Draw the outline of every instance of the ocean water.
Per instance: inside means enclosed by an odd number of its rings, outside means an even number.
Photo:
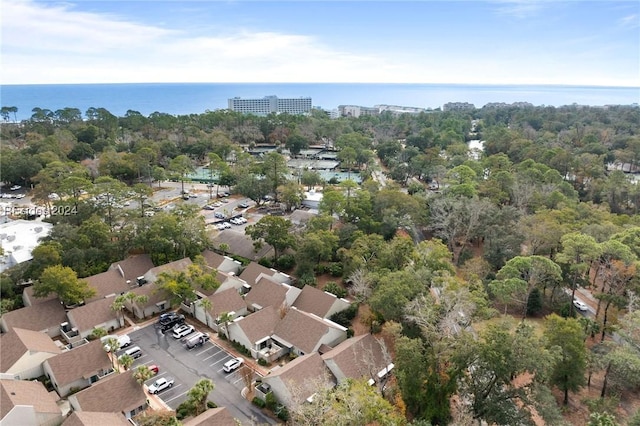
[[[116,116],[122,116],[129,110],[137,111],[146,116],[154,112],[167,113],[172,115],[197,114],[228,107],[227,99],[235,97],[256,98],[272,95],[280,97],[311,97],[313,105],[329,110],[345,105],[373,106],[377,104],[385,104],[436,109],[448,102],[469,102],[479,108],[490,102],[529,102],[535,105],[559,106],[574,104],[599,106],[615,104],[626,105],[640,102],[640,87],[554,86],[526,86],[415,84],[394,84],[306,83],[302,84],[238,83],[138,83],[134,84],[26,85],[0,85],[0,107],[18,107],[17,120],[29,119],[35,107],[54,111],[67,107],[78,108],[84,114],[89,107],[106,109]]]

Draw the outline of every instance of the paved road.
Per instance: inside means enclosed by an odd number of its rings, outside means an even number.
[[[132,368],[142,365],[156,365],[160,368],[158,375],[144,384],[150,385],[159,377],[173,378],[175,382],[173,387],[162,392],[158,396],[173,410],[187,399],[187,393],[199,379],[206,377],[212,380],[215,386],[214,390],[210,395],[209,399],[218,405],[226,407],[232,415],[244,424],[277,424],[273,420],[266,416],[255,406],[241,396],[240,391],[244,386],[238,371],[228,374],[223,373],[222,364],[234,357],[220,347],[211,342],[207,342],[202,346],[189,350],[178,340],[174,339],[169,332],[164,334],[151,325],[129,333],[133,345],[139,346],[143,352],[143,356],[137,359]]]

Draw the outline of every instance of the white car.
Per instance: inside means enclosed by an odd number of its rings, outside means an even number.
[[[10,190],[13,191],[21,189],[21,186],[19,185],[14,185],[10,187]]]
[[[195,331],[194,327],[185,323],[174,330],[173,334],[172,334],[174,338],[179,339],[190,334]]]
[[[577,299],[574,299],[573,301],[573,305],[579,310],[583,312],[588,311],[588,306],[583,302]]]
[[[148,390],[150,394],[156,394],[164,390],[172,387],[174,383],[174,379],[158,378],[153,384],[149,386]]]
[[[111,351],[109,345],[107,344],[108,340],[112,338],[117,340],[118,344],[118,348],[116,350],[128,347],[131,343],[130,337],[126,334],[118,336],[119,335],[107,335],[100,338],[103,345],[105,351],[107,352]]]
[[[244,359],[240,357],[238,357],[226,362],[223,366],[223,370],[228,373],[232,372],[238,368],[244,363]]]
[[[224,222],[220,225],[222,225],[223,229],[230,229],[231,227],[231,226],[228,222]]]

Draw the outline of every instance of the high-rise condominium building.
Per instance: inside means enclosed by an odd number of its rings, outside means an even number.
[[[305,114],[310,112],[312,108],[312,102],[311,97],[289,98],[279,98],[276,96],[267,96],[260,99],[245,99],[238,97],[232,98],[228,100],[228,109],[234,111],[250,114],[261,115],[267,115],[271,113]]]

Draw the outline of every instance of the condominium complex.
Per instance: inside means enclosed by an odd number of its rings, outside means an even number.
[[[276,96],[267,96],[260,99],[245,99],[238,97],[233,98],[228,100],[228,109],[234,111],[249,114],[259,115],[263,116],[272,113],[305,114],[310,112],[312,108],[312,102],[311,97],[289,98],[279,98]]]

